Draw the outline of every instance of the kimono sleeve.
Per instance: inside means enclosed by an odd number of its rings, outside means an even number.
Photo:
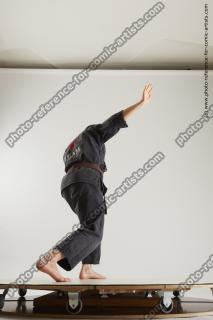
[[[128,126],[123,116],[123,110],[120,111],[114,114],[107,119],[102,123],[96,125],[96,128],[95,128],[98,135],[99,135],[102,142],[103,143],[107,142],[110,139],[117,133],[118,133],[121,128],[123,128],[128,127]]]

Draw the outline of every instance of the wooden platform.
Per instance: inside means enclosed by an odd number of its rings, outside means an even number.
[[[74,319],[128,319],[141,319],[185,317],[202,316],[213,315],[213,300],[189,298],[184,298],[184,292],[196,288],[204,288],[212,290],[213,283],[198,283],[188,286],[173,282],[165,282],[157,280],[129,279],[81,280],[77,279],[70,282],[58,283],[51,281],[38,281],[32,280],[24,284],[16,285],[14,281],[0,280],[0,288],[5,291],[0,297],[5,299],[1,308],[0,315],[7,315],[35,317],[47,317],[52,318],[57,317]],[[37,297],[28,296],[27,289],[34,290],[44,290],[53,292]],[[18,290],[20,296],[17,300],[11,297],[11,290]]]
[[[189,285],[182,285],[178,282],[175,282],[174,279],[168,279],[164,280],[160,279],[153,279],[131,278],[109,278],[111,279],[91,280],[86,280],[74,279],[70,282],[62,282],[58,283],[54,281],[34,280],[30,280],[22,285],[22,284],[17,285],[14,281],[6,279],[6,280],[0,279],[0,289],[6,288],[14,283],[14,286],[19,287],[25,287],[26,289],[45,290],[58,290],[59,287],[66,291],[72,289],[82,290],[85,289],[111,288],[116,289],[145,289],[169,289],[167,290],[185,289],[186,290],[194,288],[213,288],[213,283],[197,283]]]

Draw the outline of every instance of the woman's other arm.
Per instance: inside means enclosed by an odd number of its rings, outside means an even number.
[[[142,99],[138,102],[130,106],[125,109],[123,109],[123,116],[125,121],[135,112],[139,109],[144,105],[150,101],[152,93],[152,86],[151,84],[147,84],[145,87],[143,92]]]

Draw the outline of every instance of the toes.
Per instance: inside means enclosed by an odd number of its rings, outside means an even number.
[[[63,277],[57,280],[55,281],[58,282],[71,282],[71,280],[72,279]]]
[[[67,282],[71,282],[71,278],[64,278],[64,281]]]

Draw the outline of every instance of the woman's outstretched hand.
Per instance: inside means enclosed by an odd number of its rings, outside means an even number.
[[[151,98],[152,94],[152,86],[150,83],[146,85],[144,89],[142,98],[141,103],[145,104],[149,102]]]
[[[123,110],[123,116],[125,121],[137,110],[141,108],[142,106],[150,101],[152,94],[152,86],[149,82],[144,88],[142,99],[138,102],[124,109]]]

